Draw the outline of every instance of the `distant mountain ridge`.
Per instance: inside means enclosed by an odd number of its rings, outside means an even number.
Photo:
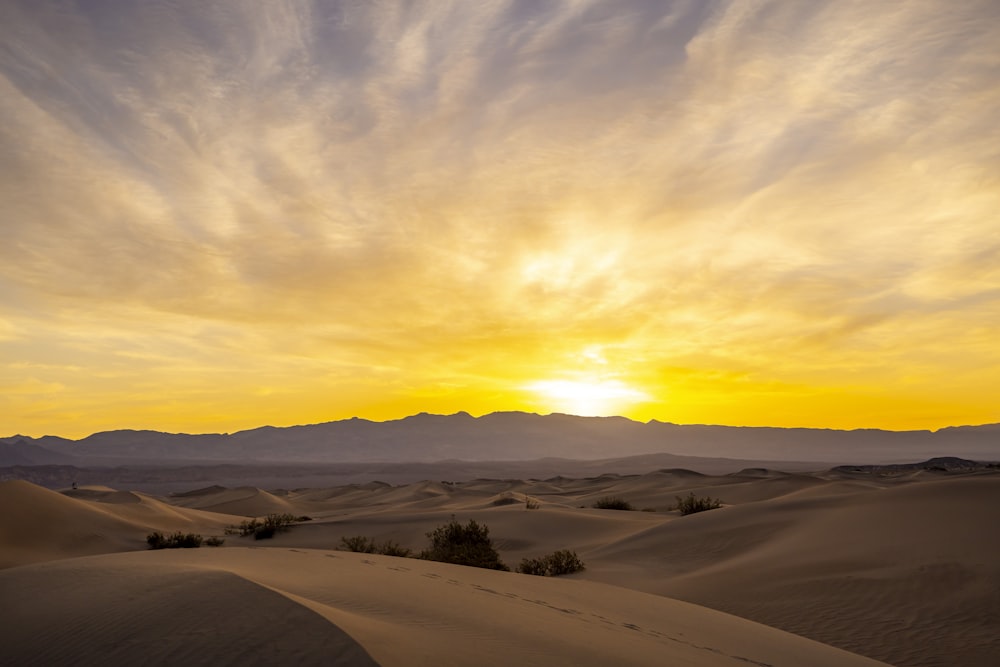
[[[1000,424],[944,428],[938,431],[902,431],[682,425],[656,421],[638,422],[622,417],[583,417],[561,414],[542,415],[519,412],[497,412],[478,417],[462,412],[451,415],[420,414],[397,420],[378,422],[356,418],[317,424],[286,427],[265,426],[231,434],[179,434],[154,431],[119,430],[97,433],[77,441],[49,435],[35,440],[24,435],[0,439],[0,465],[34,465],[53,464],[120,465],[129,463],[230,462],[292,462],[301,463],[479,461],[533,460],[550,457],[584,460],[658,453],[717,458],[874,464],[946,456],[983,460],[1000,460]]]

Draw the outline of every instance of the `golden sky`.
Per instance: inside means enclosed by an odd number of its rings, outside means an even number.
[[[204,432],[362,417],[381,420],[422,412],[517,410],[601,414],[686,423],[905,429],[1000,421],[1000,7],[994,0],[833,1],[299,2],[59,2],[8,0],[0,12],[0,433],[78,437],[114,427]]]

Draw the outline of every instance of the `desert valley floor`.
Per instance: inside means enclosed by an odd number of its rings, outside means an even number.
[[[395,486],[379,482],[297,490],[210,487],[161,496],[97,486],[52,490],[23,481],[0,482],[0,638],[8,665],[158,664],[527,665],[679,665],[838,666],[888,664],[900,666],[995,666],[1000,642],[1000,473],[976,472],[838,470],[801,474],[754,468],[715,477],[675,468],[636,475],[604,475],[583,479],[431,481]],[[514,569],[521,560],[565,548],[578,552],[587,569],[565,577],[539,577],[413,559],[340,551],[341,538],[362,535],[419,550],[427,545],[427,533],[452,519],[485,523],[504,561]],[[224,534],[226,527],[275,512],[311,517],[268,541]],[[152,530],[226,537],[220,548],[147,550],[145,538]],[[690,493],[721,499],[723,508],[686,516],[670,509],[676,497]],[[594,502],[609,495],[629,501],[638,511],[595,510]]]

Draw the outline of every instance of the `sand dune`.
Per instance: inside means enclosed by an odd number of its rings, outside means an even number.
[[[756,469],[716,477],[683,470],[660,470],[641,475],[604,475],[583,479],[511,480],[479,479],[464,483],[425,482],[401,486],[373,482],[331,489],[277,490],[208,488],[164,498],[104,487],[87,487],[59,494],[24,482],[0,483],[0,503],[20,509],[0,517],[0,563],[5,567],[48,560],[72,559],[0,571],[0,594],[7,595],[36,586],[58,608],[56,589],[130,611],[104,628],[62,624],[57,644],[91,651],[88,638],[126,632],[139,645],[157,633],[130,625],[150,616],[116,597],[73,585],[69,573],[81,568],[80,582],[134,581],[138,591],[159,585],[151,572],[176,573],[165,594],[178,601],[210,592],[220,607],[205,602],[206,618],[239,612],[239,599],[256,600],[232,627],[255,628],[294,605],[308,634],[273,649],[278,662],[299,646],[303,656],[322,649],[365,665],[365,653],[381,664],[439,664],[731,664],[736,657],[771,665],[855,664],[849,653],[813,654],[815,643],[789,645],[786,631],[900,666],[991,666],[1000,647],[1000,538],[992,527],[1000,524],[1000,475],[924,471],[795,473]],[[565,548],[578,552],[588,569],[569,578],[551,579],[333,551],[344,536],[363,535],[418,550],[427,545],[427,532],[453,518],[484,522],[507,564]],[[229,536],[225,548],[73,557],[142,549],[148,530],[221,533],[222,526],[276,511],[314,518],[266,541]],[[689,491],[723,499],[723,509],[682,517],[665,509]],[[612,494],[650,511],[625,512],[593,509],[594,500]],[[195,641],[198,627],[163,623],[173,635]],[[169,663],[189,645],[179,641],[154,655]],[[209,637],[200,639],[205,656],[226,663]],[[774,627],[746,625],[719,610]],[[260,647],[231,656],[233,661],[250,659]],[[525,509],[525,495],[541,504],[538,510]],[[50,655],[68,665],[67,653]]]
[[[21,481],[0,482],[0,506],[6,509],[0,516],[0,568],[85,555],[133,550],[145,548],[145,535],[155,530],[166,532],[179,531],[221,535],[225,526],[232,522],[231,517],[177,507],[144,495],[110,489],[90,488],[60,493]]]
[[[1000,498],[1000,476],[913,483],[874,491],[818,495],[814,486],[769,502],[753,503],[686,517],[607,545],[590,554],[591,577],[703,604],[901,665],[989,665],[995,659],[1000,621],[1000,564],[993,555],[1000,553],[1000,535],[987,527],[1000,525],[1000,508],[993,499]]]
[[[9,665],[190,664],[219,664],[376,665],[351,637],[314,612],[276,592],[222,569],[206,569],[162,561],[152,553],[132,554],[123,562],[113,557],[71,560],[0,572],[0,593],[4,600],[17,600],[16,609],[5,605],[2,615],[4,663]]]
[[[296,508],[288,500],[263,490],[253,487],[241,487],[233,489],[222,489],[208,493],[174,497],[170,500],[178,506],[209,511],[217,513],[248,517],[255,517],[275,513],[298,513]]]
[[[140,548],[142,544],[138,527],[102,509],[94,504],[79,500],[21,481],[0,482],[0,505],[4,510],[0,515],[0,568],[46,560]]]
[[[755,623],[674,600],[592,582],[538,578],[421,561],[340,552],[239,548],[120,554],[57,562],[0,572],[0,593],[6,599],[26,599],[16,610],[0,609],[0,624],[11,636],[4,649],[19,665],[34,661],[52,665],[98,662],[137,663],[285,664],[416,665],[645,665],[678,664],[697,666],[744,665],[860,666],[879,663]]]

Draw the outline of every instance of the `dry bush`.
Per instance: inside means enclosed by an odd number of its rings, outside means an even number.
[[[693,491],[686,497],[675,496],[677,502],[674,508],[678,510],[682,516],[719,508],[722,506],[721,501],[710,497],[696,497]]]
[[[568,550],[560,550],[539,558],[524,558],[518,568],[518,573],[540,576],[557,576],[574,573],[585,569],[584,563],[579,558],[576,553]]]
[[[633,511],[635,508],[628,502],[621,498],[613,496],[607,496],[600,499],[593,504],[593,508],[612,510]]]
[[[400,557],[409,557],[413,554],[410,549],[402,546],[390,540],[380,544],[365,536],[341,537],[341,549],[346,551],[375,554]]]
[[[308,520],[312,520],[308,517],[298,517],[287,513],[283,514],[269,514],[261,520],[256,518],[242,521],[238,526],[230,526],[225,529],[225,534],[238,534],[242,536],[252,535],[255,540],[272,538],[278,532],[286,531],[294,523]]]
[[[480,524],[471,519],[467,525],[463,525],[453,518],[450,522],[427,534],[431,542],[430,547],[420,553],[419,557],[423,559],[489,569],[509,571],[509,567],[502,562],[489,536],[489,528],[484,524]]]
[[[161,533],[157,531],[147,535],[146,541],[150,549],[189,548],[198,548],[202,545],[203,539],[201,535],[191,533],[187,534],[177,532],[169,536],[165,536]]]

